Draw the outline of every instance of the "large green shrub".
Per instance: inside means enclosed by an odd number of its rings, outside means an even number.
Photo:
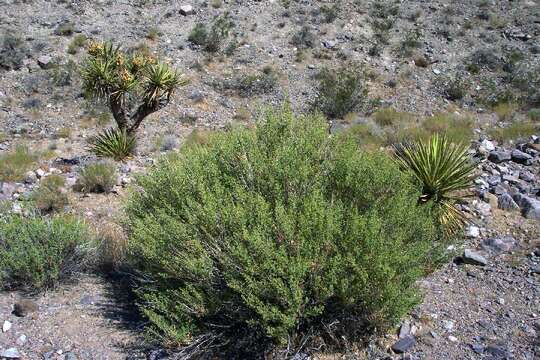
[[[382,326],[390,324],[409,310],[418,298],[413,284],[423,273],[439,241],[435,220],[428,206],[416,206],[421,189],[384,154],[360,152],[355,142],[329,137],[324,118],[318,117],[296,118],[287,110],[268,112],[254,129],[237,129],[213,136],[207,145],[184,148],[184,152],[165,158],[148,174],[139,179],[139,191],[133,193],[126,208],[130,226],[130,252],[135,265],[145,280],[138,290],[142,309],[152,323],[152,331],[174,342],[185,343],[202,333],[236,331],[240,328],[283,344],[323,318],[335,319],[339,316],[362,318],[355,325]]]
[[[84,253],[84,245],[88,240],[88,232],[86,226],[78,220],[65,217],[54,217],[50,219],[37,217],[26,218],[16,215],[10,215],[0,219],[0,283],[2,288],[24,288],[36,290],[52,286],[59,280],[69,275],[80,267],[82,257]]]

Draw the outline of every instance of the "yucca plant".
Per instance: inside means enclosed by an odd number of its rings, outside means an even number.
[[[471,187],[475,165],[467,154],[468,147],[460,143],[456,144],[449,141],[446,136],[436,134],[426,141],[422,140],[417,142],[395,145],[394,150],[395,158],[402,169],[410,170],[422,185],[422,195],[419,199],[420,204],[427,203],[431,201],[438,205],[440,213],[439,222],[449,233],[453,234],[460,230],[467,221],[466,217],[455,207],[455,203],[463,199],[463,193]]]
[[[136,137],[128,132],[124,129],[109,128],[98,134],[91,142],[91,151],[95,154],[101,157],[108,157],[118,161],[122,160],[133,154],[136,144]]]
[[[168,105],[177,87],[186,84],[186,80],[168,65],[149,55],[139,52],[128,54],[122,51],[119,46],[115,46],[111,43],[91,42],[88,48],[88,56],[81,70],[84,90],[89,95],[108,104],[119,129],[131,135],[135,133],[144,119],[149,115],[163,108]]]

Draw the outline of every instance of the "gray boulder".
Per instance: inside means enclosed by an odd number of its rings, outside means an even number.
[[[521,210],[522,214],[525,218],[531,219],[540,220],[540,201],[522,194],[517,193],[513,197],[514,201],[517,203]]]
[[[532,165],[532,163],[533,157],[530,155],[526,153],[516,149],[511,152],[511,157],[512,161],[525,165]]]
[[[500,163],[512,160],[512,157],[510,153],[502,151],[491,151],[488,156],[488,160],[494,163]]]

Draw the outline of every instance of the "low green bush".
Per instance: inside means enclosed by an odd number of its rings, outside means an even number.
[[[13,151],[0,155],[0,181],[20,181],[24,180],[26,172],[29,171],[36,162],[38,158],[38,155],[33,153],[25,146],[17,146]]]
[[[74,186],[74,190],[85,193],[106,193],[110,192],[116,183],[117,178],[116,169],[113,164],[106,162],[100,162],[88,165],[80,171],[79,176]]]
[[[85,250],[85,244],[89,238],[87,227],[80,221],[74,218],[60,217],[46,218],[36,217],[26,218],[16,215],[9,215],[0,219],[0,281],[1,287],[9,289],[20,288],[28,290],[39,290],[53,286],[60,280],[67,277],[75,271],[80,268]]]
[[[63,210],[65,206],[69,204],[69,199],[64,188],[65,184],[65,179],[59,175],[50,175],[43,179],[37,189],[33,192],[32,197],[36,207],[41,213],[48,213]]]
[[[323,68],[318,75],[319,84],[316,90],[316,97],[313,106],[318,110],[322,112],[330,118],[341,118],[350,112],[357,110],[365,101],[367,97],[367,88],[365,85],[363,72],[358,66],[352,65],[347,65],[337,69]]]
[[[416,206],[422,189],[384,153],[360,151],[356,142],[346,137],[329,137],[326,120],[318,116],[295,118],[288,108],[281,110],[269,110],[253,129],[239,128],[212,136],[206,146],[187,147],[182,153],[167,156],[150,172],[138,179],[138,188],[131,195],[126,208],[130,236],[129,245],[130,258],[142,279],[137,291],[142,311],[150,321],[149,331],[172,344],[186,344],[205,335],[238,339],[241,332],[282,345],[296,346],[303,335],[325,336],[320,324],[327,320],[334,323],[338,332],[384,328],[396,321],[418,301],[415,283],[444,247],[431,206]],[[354,326],[338,320],[355,318]]]

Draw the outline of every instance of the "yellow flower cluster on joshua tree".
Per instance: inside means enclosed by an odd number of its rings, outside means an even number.
[[[82,75],[84,83],[84,90],[88,93],[101,100],[107,101],[119,129],[124,130],[131,134],[135,133],[143,120],[146,116],[163,108],[168,104],[176,88],[185,83],[179,74],[168,65],[150,56],[138,53],[132,54],[126,54],[113,44],[93,41],[88,46],[88,58],[83,66]]]
[[[116,136],[134,137],[137,130],[146,117],[168,105],[177,87],[186,84],[186,80],[167,64],[149,55],[138,52],[131,54],[126,53],[112,43],[92,41],[88,46],[88,56],[83,65],[81,73],[85,92],[97,99],[107,103],[117,124]],[[97,143],[103,140],[98,134]]]

